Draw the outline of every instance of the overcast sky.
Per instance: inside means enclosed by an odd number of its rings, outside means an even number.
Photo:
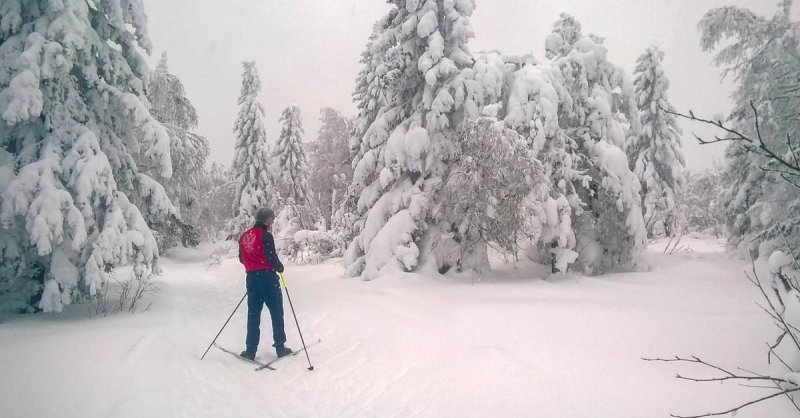
[[[252,60],[257,63],[262,82],[261,102],[265,108],[268,138],[274,141],[279,133],[278,117],[287,104],[295,103],[302,109],[307,141],[315,139],[319,124],[319,112],[322,107],[332,107],[347,115],[356,113],[351,95],[360,65],[358,60],[375,21],[390,9],[383,0],[144,0],[154,50],[152,60],[154,67],[162,50],[168,50],[170,70],[181,78],[200,118],[198,133],[208,138],[211,145],[211,160],[229,165],[233,155],[233,126],[237,111],[242,61]],[[472,51],[497,50],[507,54],[532,53],[544,61],[544,40],[561,12],[571,13],[582,23],[584,33],[592,33],[605,38],[610,60],[632,74],[636,59],[648,46],[657,45],[665,51],[665,71],[671,82],[669,97],[676,108],[710,116],[730,109],[730,83],[720,81],[720,70],[711,65],[712,55],[700,50],[697,23],[708,9],[726,5],[747,7],[759,14],[773,16],[778,0],[477,0],[477,7],[471,19],[476,35],[469,45]],[[684,152],[690,169],[703,170],[722,157],[722,145],[696,145],[690,132],[707,133],[703,128],[682,121],[684,129]]]

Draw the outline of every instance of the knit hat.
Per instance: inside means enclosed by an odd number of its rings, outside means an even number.
[[[266,207],[261,207],[257,209],[255,215],[255,219],[257,222],[266,223],[273,220],[275,217],[274,211]]]

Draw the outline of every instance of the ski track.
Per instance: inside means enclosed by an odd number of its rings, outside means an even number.
[[[730,385],[703,386],[704,397],[695,396],[700,386],[677,381],[674,373],[692,374],[698,370],[684,365],[641,362],[643,356],[699,355],[724,365],[762,367],[763,344],[776,336],[767,319],[754,304],[758,296],[742,275],[744,265],[725,254],[687,254],[669,257],[651,253],[652,270],[648,273],[621,273],[595,278],[560,275],[544,280],[530,278],[538,268],[502,266],[496,274],[472,285],[471,279],[387,278],[369,282],[340,279],[341,267],[331,263],[315,266],[289,266],[286,277],[306,342],[323,340],[308,351],[316,370],[310,372],[304,353],[274,364],[277,369],[254,372],[254,366],[213,348],[202,362],[199,358],[244,292],[243,272],[233,257],[214,267],[197,259],[166,260],[159,293],[148,312],[93,318],[74,312],[13,318],[0,326],[0,368],[6,375],[0,382],[0,404],[9,417],[63,416],[68,417],[261,417],[365,417],[559,416],[580,417],[638,417],[709,411],[750,400],[754,392]],[[247,305],[243,303],[217,342],[234,352],[243,347]],[[774,401],[766,406],[742,411],[738,417],[791,416],[791,409]],[[272,359],[268,313],[264,312],[259,360]],[[301,348],[289,305],[285,302],[287,336],[291,347]]]

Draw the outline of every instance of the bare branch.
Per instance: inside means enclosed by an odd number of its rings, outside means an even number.
[[[787,182],[794,187],[800,189],[800,184],[798,184],[786,177],[786,174],[780,174],[780,176],[783,180]]]
[[[794,163],[782,157],[767,145],[762,135],[758,111],[753,100],[749,104],[754,116],[756,133],[756,140],[733,128],[728,127],[720,121],[715,121],[703,118],[697,116],[690,110],[688,115],[658,107],[663,111],[668,114],[698,122],[704,123],[719,128],[731,135],[727,137],[714,136],[714,140],[706,140],[693,133],[694,138],[703,145],[721,142],[732,141],[741,141],[746,143],[755,145],[756,147],[747,150],[759,153],[789,170],[787,173],[791,175],[800,175],[800,164],[793,149],[790,145],[790,150]],[[790,138],[787,132],[787,143],[791,143]],[[796,187],[800,186],[792,182]]]
[[[755,126],[760,149],[767,153],[769,157],[795,172],[800,172],[800,168],[797,164],[793,164],[787,161],[773,152],[766,144],[762,136],[761,131],[758,112],[756,107],[752,99],[750,102],[750,106],[754,114]],[[787,141],[789,141],[788,136],[787,132]]]
[[[708,363],[695,356],[691,356],[691,358],[683,358],[676,356],[672,359],[652,358],[642,358],[642,360],[649,361],[672,362],[680,362],[697,363],[717,370],[725,374],[730,378],[736,377],[735,374],[718,366]]]
[[[730,409],[725,411],[710,413],[699,415],[679,415],[671,414],[672,417],[679,418],[699,418],[704,417],[725,415],[731,413],[736,412],[746,407],[762,401],[783,395],[787,395],[794,392],[800,391],[800,387],[797,388],[787,389],[753,400]]]
[[[800,177],[800,172],[794,172],[783,170],[784,169],[772,168],[768,167],[769,161],[768,163],[759,167],[762,171],[769,172],[778,173],[782,175],[786,175],[791,176]]]
[[[785,319],[781,315],[777,315],[779,311],[774,305],[771,300],[767,295],[760,281],[756,272],[755,263],[751,256],[752,273],[755,280],[749,276],[748,272],[744,272],[748,277],[760,290],[764,298],[768,303],[771,311],[777,314],[773,315],[769,312],[774,319],[779,322],[779,328],[789,335],[795,345],[800,349],[800,336],[796,335],[792,330],[798,331],[800,335],[800,330],[799,330],[791,324],[787,323]]]
[[[677,356],[669,359],[657,358],[642,358],[642,360],[649,361],[672,362],[680,362],[700,364],[707,367],[719,371],[726,376],[709,378],[696,378],[684,376],[677,374],[675,378],[698,382],[714,382],[732,380],[743,380],[747,381],[758,380],[774,381],[785,383],[792,383],[783,379],[760,374],[754,372],[739,368],[740,371],[750,374],[749,376],[741,375],[732,372],[721,367],[707,362],[695,356],[691,356],[691,358],[683,358]]]
[[[778,377],[758,373],[738,367],[736,373],[721,367],[707,362],[696,356],[685,358],[676,356],[672,358],[642,358],[646,361],[677,362],[698,364],[721,373],[721,375],[705,378],[692,377],[677,374],[676,378],[683,380],[698,382],[723,382],[727,381],[748,382],[770,382],[773,386],[768,386],[744,383],[739,385],[764,389],[774,388],[775,392],[750,401],[725,411],[713,412],[697,415],[670,415],[677,418],[696,418],[725,415],[736,412],[746,407],[775,397],[786,396],[795,408],[800,412],[800,406],[789,394],[800,391],[800,387],[794,382]],[[751,258],[751,272],[745,272],[747,279],[758,288],[768,305],[769,309],[759,306],[774,320],[777,327],[783,331],[774,344],[768,344],[768,363],[774,357],[789,370],[794,370],[780,356],[775,350],[788,336],[800,348],[798,336],[792,331],[797,331],[797,327],[787,323],[776,308],[760,280],[756,268],[755,261]],[[781,230],[788,245],[788,237]],[[800,264],[795,259],[796,266]]]
[[[698,382],[717,382],[731,380],[741,380],[750,381],[755,380],[770,381],[774,380],[768,376],[765,377],[761,376],[728,376],[713,378],[695,378],[684,376],[677,374],[676,378],[683,380]]]
[[[777,327],[782,330],[783,330],[779,316],[775,313],[765,308],[761,305],[757,303],[755,304],[760,308],[772,318],[775,323],[776,327]]]
[[[769,386],[757,385],[744,384],[740,384],[739,386],[751,388],[768,389],[774,389],[777,388],[773,385]]]
[[[659,105],[660,109],[666,113],[683,118],[712,125],[721,129],[734,136],[725,138],[715,137],[715,140],[711,141],[704,140],[694,134],[693,134],[697,140],[703,144],[707,144],[725,141],[743,141],[752,143],[756,142],[734,129],[726,127],[721,121],[715,121],[698,117],[690,110],[688,115],[665,109]]]

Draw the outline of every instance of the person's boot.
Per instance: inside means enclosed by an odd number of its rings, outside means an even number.
[[[276,347],[276,353],[278,357],[282,357],[290,354],[294,351],[293,350],[287,347],[281,345]]]
[[[255,353],[256,352],[252,351],[253,352],[246,350],[242,352],[241,351],[240,357],[250,360],[255,360]]]

